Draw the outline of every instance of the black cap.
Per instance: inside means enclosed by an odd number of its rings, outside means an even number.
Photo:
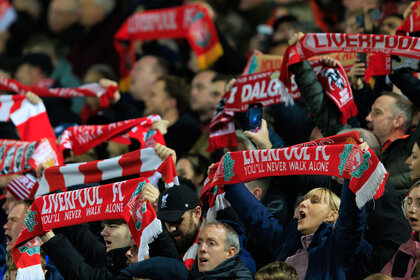
[[[162,220],[168,222],[174,222],[180,220],[185,211],[196,208],[197,206],[201,206],[200,201],[196,193],[191,189],[182,185],[169,188],[160,194],[158,201],[158,210],[157,217]]]

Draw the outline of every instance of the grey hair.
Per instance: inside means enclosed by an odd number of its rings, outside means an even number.
[[[412,124],[412,114],[413,116],[412,108],[412,104],[408,99],[401,95],[393,92],[383,92],[381,96],[388,96],[392,97],[395,101],[393,107],[394,108],[393,117],[398,116],[396,115],[401,115],[403,116],[405,120],[403,125],[403,129],[404,129],[406,133],[411,126]]]
[[[247,137],[245,135],[243,130],[239,130],[239,129],[235,131],[235,132],[237,139],[238,142],[243,143],[246,145],[247,150],[256,150],[257,148],[253,142]]]
[[[226,234],[225,235],[225,244],[224,248],[226,252],[232,247],[234,247],[239,254],[240,248],[239,237],[235,230],[234,230],[232,226],[228,225],[228,224],[217,221],[210,221],[212,222],[207,222],[205,226],[214,226],[218,228],[222,228],[225,229]]]
[[[382,157],[382,148],[379,140],[376,135],[372,132],[368,130],[361,128],[352,128],[348,129],[344,129],[340,130],[337,134],[347,133],[348,132],[352,131],[356,131],[358,132],[360,137],[364,139],[362,140],[368,144],[370,149],[372,149],[379,159]]]
[[[116,3],[115,4],[115,0],[95,0],[95,4],[105,7],[106,13],[106,14],[110,14],[114,8]]]

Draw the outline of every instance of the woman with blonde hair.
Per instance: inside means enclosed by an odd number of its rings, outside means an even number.
[[[295,218],[287,225],[283,225],[274,217],[268,211],[246,188],[244,184],[225,185],[226,197],[253,237],[262,243],[277,261],[285,262],[293,267],[299,275],[299,279],[346,279],[351,273],[357,275],[360,265],[370,253],[371,247],[363,238],[365,219],[365,206],[361,210],[356,206],[355,195],[349,188],[349,181],[345,179],[341,195],[341,200],[330,190],[323,188],[317,188],[310,191],[300,199],[295,210]]]
[[[296,271],[293,267],[288,264],[283,262],[276,261],[271,263],[270,263],[261,268],[254,276],[255,280],[297,280],[300,278],[299,277]]]

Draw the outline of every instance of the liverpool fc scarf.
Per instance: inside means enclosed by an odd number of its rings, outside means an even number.
[[[154,186],[157,179],[157,171],[164,176],[161,171],[162,170],[175,177],[174,163],[171,157],[167,159],[163,162],[156,154],[153,148],[147,148],[123,154],[124,155],[108,159],[81,163],[67,164],[49,167],[45,170],[39,183],[34,186],[33,191],[35,197],[62,189],[71,186],[83,184],[87,184],[136,174],[140,174],[140,176],[148,178]],[[164,168],[166,165],[170,165],[168,169]]]
[[[0,139],[0,176],[27,172],[31,170],[35,170],[40,163],[45,163],[50,166],[62,164],[62,158],[57,152],[55,143],[50,139],[45,138],[38,141],[32,142],[28,142],[5,139]]]
[[[266,54],[264,54],[257,50],[254,50],[252,55],[249,59],[245,68],[241,75],[251,74],[255,73],[264,72],[270,70],[281,69],[282,61],[282,56]],[[331,53],[327,55],[332,58],[339,61],[341,65],[344,69],[347,74],[358,59],[356,52],[348,53],[342,52],[340,53]],[[321,59],[325,56],[315,56],[314,59]]]
[[[110,184],[43,196],[36,199],[30,209],[20,234],[13,249],[13,255],[18,271],[18,279],[42,279],[42,275],[36,274],[40,267],[40,255],[39,244],[37,236],[44,234],[51,229],[106,219],[125,219],[132,235],[139,248],[140,261],[148,254],[148,244],[162,232],[162,225],[150,203],[142,200],[141,193],[142,188],[147,181],[144,177]]]
[[[289,65],[305,60],[315,55],[337,52],[352,52],[375,53],[390,55],[397,55],[420,59],[420,38],[405,36],[397,36],[370,34],[354,34],[332,33],[306,33],[300,41],[286,50],[282,64],[282,69],[280,79],[287,87],[291,85],[291,74],[288,70]]]
[[[198,57],[198,64],[200,69],[205,69],[217,60],[223,54],[223,50],[218,40],[217,33],[212,20],[206,8],[198,4],[189,4],[177,8],[161,9],[135,13],[126,20],[115,36],[115,46],[120,58],[120,69],[122,78],[127,76],[135,61],[135,54],[132,41],[168,38],[186,38],[192,49]]]
[[[15,92],[19,94],[23,95],[30,91],[41,97],[53,97],[68,98],[90,96],[98,97],[100,99],[100,103],[102,107],[108,107],[110,103],[110,99],[113,99],[116,91],[118,90],[118,86],[110,85],[105,89],[96,83],[87,84],[79,87],[71,88],[56,88],[48,89],[43,86],[39,85],[33,86],[28,86],[21,83],[13,79],[6,78],[4,77],[0,77],[0,90],[5,91]]]
[[[28,141],[37,141],[44,137],[48,138],[55,139],[55,135],[51,126],[44,104],[41,102],[35,105],[29,102],[24,95],[0,95],[0,121],[12,121],[17,128],[19,132],[21,140]]]
[[[88,150],[108,140],[128,145],[131,144],[130,138],[138,139],[141,148],[153,147],[157,143],[165,145],[163,136],[159,130],[151,130],[154,121],[160,120],[160,116],[156,115],[149,115],[151,116],[141,118],[122,121],[105,125],[87,125],[68,127],[63,133],[60,138],[59,149],[61,151],[68,149],[72,150],[76,156],[83,154]]]
[[[219,163],[213,178],[209,178],[210,182],[202,191],[200,197],[205,200],[210,201],[210,207],[214,204],[215,198],[211,197],[211,193],[220,194],[217,190],[212,187],[219,185],[234,184],[240,182],[246,182],[260,178],[274,176],[307,174],[335,176],[350,179],[350,188],[356,196],[356,204],[360,209],[368,201],[373,198],[379,198],[382,194],[388,173],[382,164],[371,150],[362,151],[359,146],[358,133],[354,131],[347,133],[325,138],[281,149],[255,150],[232,152],[225,154]]]

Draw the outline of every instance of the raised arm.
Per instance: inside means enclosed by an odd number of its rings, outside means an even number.
[[[231,204],[237,214],[245,225],[247,229],[255,239],[259,240],[263,244],[268,244],[267,249],[271,252],[273,256],[277,255],[283,244],[285,238],[284,233],[284,228],[274,216],[267,210],[265,206],[258,201],[249,191],[243,183],[225,186],[226,193],[225,197]]]

